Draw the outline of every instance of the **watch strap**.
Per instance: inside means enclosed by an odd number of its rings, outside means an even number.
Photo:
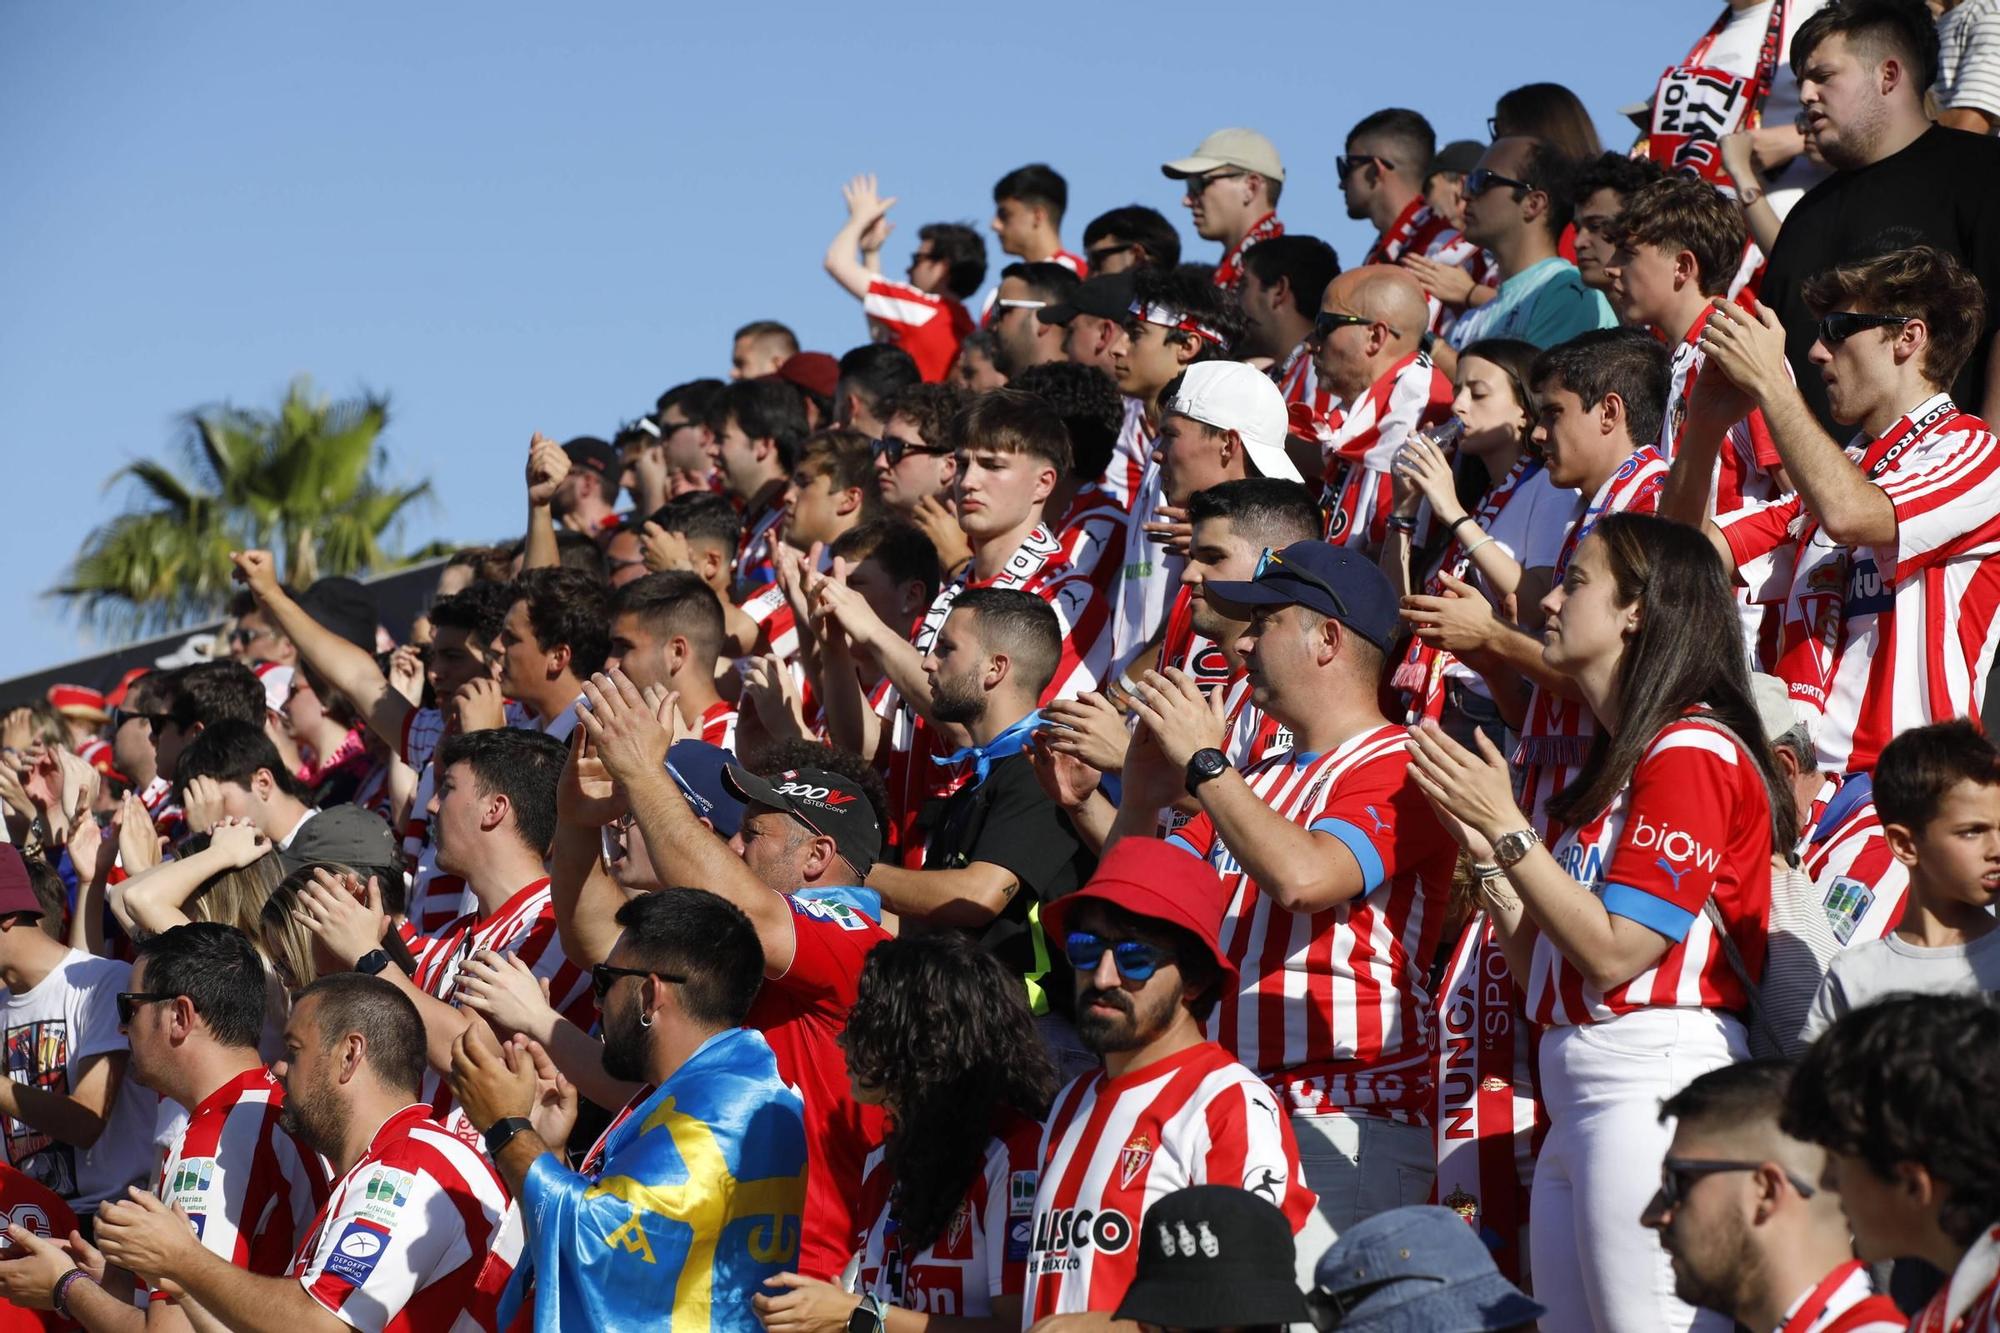
[[[533,1123],[524,1117],[510,1116],[497,1121],[482,1134],[489,1155],[496,1158],[507,1143],[519,1134],[533,1129]]]
[[[1531,826],[1503,835],[1494,842],[1494,862],[1502,870],[1509,869],[1526,856],[1530,849],[1542,841],[1540,833]]]
[[[379,975],[393,960],[385,950],[377,948],[357,959],[354,970],[364,975],[372,976]]]

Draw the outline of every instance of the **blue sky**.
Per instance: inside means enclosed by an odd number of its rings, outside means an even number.
[[[336,394],[365,386],[390,393],[389,476],[437,487],[402,539],[490,540],[521,529],[521,466],[530,432],[604,434],[678,380],[727,371],[729,332],[751,317],[784,318],[809,346],[838,353],[864,336],[857,308],[819,269],[846,175],[872,169],[900,200],[887,266],[898,273],[921,221],[988,218],[991,182],[1011,166],[1046,159],[1071,181],[1070,242],[1097,211],[1137,200],[1185,218],[1158,167],[1222,124],[1251,124],[1271,135],[1288,165],[1283,217],[1357,260],[1369,235],[1344,215],[1331,165],[1349,125],[1377,106],[1414,105],[1448,138],[1481,137],[1497,93],[1540,78],[1566,82],[1586,100],[1609,144],[1630,142],[1614,108],[1640,98],[1715,16],[1716,1],[1642,4],[1552,0],[1236,8],[1211,4],[801,5],[370,3],[329,6],[226,4],[0,4],[0,397],[11,502],[0,608],[0,678],[63,660],[99,646],[61,605],[45,597],[88,530],[121,507],[101,483],[131,457],[169,454],[177,415],[204,402],[270,405],[300,371]],[[1190,257],[1215,257],[1188,233]]]

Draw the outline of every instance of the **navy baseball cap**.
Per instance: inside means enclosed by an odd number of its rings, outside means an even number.
[[[708,823],[723,839],[733,838],[740,829],[745,803],[725,784],[724,773],[736,760],[730,752],[718,746],[695,739],[685,739],[673,743],[666,758],[666,768],[695,815]]]
[[[1369,1217],[1343,1232],[1316,1264],[1314,1290],[1305,1298],[1315,1326],[1324,1333],[1493,1333],[1535,1323],[1547,1310],[1515,1287],[1498,1270],[1487,1247],[1463,1217],[1446,1207],[1422,1205],[1395,1208]]]
[[[1265,550],[1251,581],[1208,581],[1203,584],[1203,598],[1232,619],[1249,620],[1249,607],[1298,604],[1335,620],[1386,652],[1399,627],[1399,597],[1378,565],[1348,549],[1317,540],[1292,543],[1281,551]]]

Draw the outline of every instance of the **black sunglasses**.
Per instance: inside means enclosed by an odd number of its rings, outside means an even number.
[[[1350,156],[1342,155],[1336,158],[1337,179],[1344,180],[1356,167],[1372,164],[1385,171],[1394,171],[1394,164],[1378,155],[1368,154],[1358,154]]]
[[[1717,1174],[1745,1171],[1757,1171],[1774,1164],[1758,1161],[1714,1159],[1689,1159],[1669,1157],[1662,1162],[1661,1182],[1657,1197],[1658,1206],[1669,1209],[1677,1208],[1684,1199],[1693,1182]],[[1787,1169],[1781,1173],[1802,1198],[1811,1198],[1818,1191],[1812,1186]]]
[[[1316,315],[1310,337],[1317,341],[1323,341],[1340,328],[1349,327],[1368,327],[1378,322],[1364,317],[1341,313],[1321,312]]]
[[[1247,173],[1239,172],[1223,172],[1186,177],[1185,180],[1186,188],[1185,192],[1188,197],[1196,197],[1203,193],[1212,184],[1219,181],[1239,178]]]
[[[664,973],[648,969],[624,968],[601,963],[592,966],[591,972],[594,995],[599,1001],[603,1000],[616,980],[622,977],[650,977],[673,984],[686,984],[686,976]]]
[[[1823,315],[1818,324],[1819,340],[1829,347],[1839,344],[1863,329],[1905,325],[1917,317],[1900,315],[1839,311]]]
[[[953,453],[952,448],[917,444],[893,437],[883,437],[871,442],[872,457],[885,460],[892,467],[898,464],[906,454],[940,457]]]
[[[1253,581],[1261,580],[1267,571],[1277,567],[1289,576],[1323,592],[1331,599],[1339,619],[1345,622],[1350,613],[1339,593],[1320,577],[1299,566],[1292,565],[1285,561],[1280,553],[1270,548],[1264,548],[1253,574]]]
[[[172,1000],[181,997],[173,994],[145,992],[121,992],[116,995],[116,1008],[121,1025],[130,1025],[140,1005],[148,1003]]]
[[[114,707],[109,710],[111,725],[114,731],[131,721],[146,721],[150,728],[156,729],[169,718],[166,713],[150,713]]]
[[[1470,173],[1465,180],[1464,191],[1467,197],[1476,197],[1497,186],[1507,186],[1519,191],[1539,191],[1541,187],[1519,179],[1505,176],[1485,168],[1479,168]]]
[[[1098,247],[1094,249],[1085,249],[1085,260],[1091,268],[1100,267],[1103,262],[1117,255],[1125,253],[1135,248],[1135,243],[1120,243]]]

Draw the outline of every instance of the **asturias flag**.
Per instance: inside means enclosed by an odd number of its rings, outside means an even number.
[[[519,1199],[527,1232],[527,1250],[502,1303],[500,1327],[509,1327],[523,1302],[531,1298],[536,1329],[673,1329],[675,1333],[762,1333],[750,1301],[765,1279],[796,1266],[807,1179],[802,1102],[780,1079],[771,1049],[756,1031],[732,1029],[712,1037],[661,1086],[641,1094],[621,1112],[578,1174],[546,1155],[531,1167]]]

